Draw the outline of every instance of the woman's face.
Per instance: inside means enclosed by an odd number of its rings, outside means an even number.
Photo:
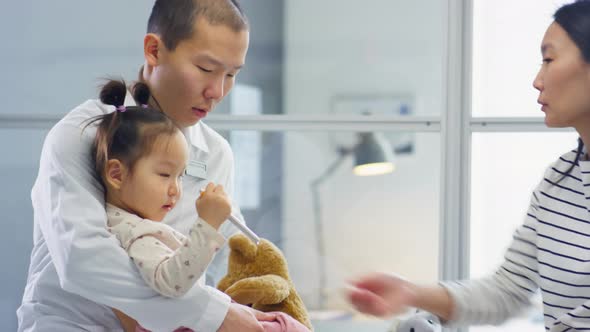
[[[548,28],[543,39],[541,48],[543,63],[532,85],[539,91],[538,103],[542,105],[542,110],[545,114],[545,122],[548,127],[572,127],[577,128],[590,125],[590,65],[583,58],[580,50],[567,33],[560,25],[554,22]]]

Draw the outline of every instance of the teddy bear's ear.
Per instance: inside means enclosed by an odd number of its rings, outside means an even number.
[[[256,244],[253,242],[243,234],[237,234],[230,238],[229,242],[229,246],[232,251],[239,253],[244,256],[247,260],[252,261],[254,260],[256,256],[257,248]]]

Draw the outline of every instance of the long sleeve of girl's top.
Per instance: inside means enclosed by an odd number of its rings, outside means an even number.
[[[172,248],[157,234],[145,235],[133,240],[128,249],[129,255],[139,269],[145,281],[157,292],[168,297],[179,297],[185,294],[203,274],[215,253],[224,244],[225,239],[212,227],[203,220],[199,218],[191,229],[187,238],[179,238],[180,242],[178,249]],[[169,237],[174,237],[171,233]]]
[[[536,215],[538,207],[538,197],[539,193],[536,189],[533,193],[530,206],[524,224],[518,228],[514,234],[512,243],[505,255],[505,261],[494,275],[483,279],[459,282],[445,282],[441,283],[448,291],[454,303],[454,310],[452,319],[445,324],[449,326],[461,326],[479,324],[498,324],[516,315],[530,304],[530,299],[537,291],[539,282],[536,241],[537,236],[536,227]]]

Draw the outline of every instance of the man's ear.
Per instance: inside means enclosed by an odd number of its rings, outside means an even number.
[[[105,180],[109,185],[111,187],[116,190],[120,189],[124,180],[127,175],[127,170],[124,164],[117,159],[109,159],[106,166],[105,173]]]
[[[160,60],[161,52],[164,45],[161,39],[158,35],[151,33],[147,33],[144,38],[144,57],[148,65],[154,67],[158,65]]]

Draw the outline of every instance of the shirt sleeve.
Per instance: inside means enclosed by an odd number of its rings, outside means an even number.
[[[590,301],[586,301],[586,302],[570,311],[566,312],[555,320],[549,331],[553,332],[554,331],[586,331],[590,330]]]
[[[137,320],[146,328],[157,331],[170,331],[181,325],[200,331],[216,331],[222,323],[229,308],[230,300],[225,294],[209,287],[193,287],[187,295],[173,302],[156,293],[145,283],[116,239],[106,229],[106,217],[102,187],[95,177],[90,152],[95,130],[89,128],[82,134],[80,124],[62,120],[49,133],[43,146],[38,177],[32,192],[35,222],[39,225],[63,289],[98,303],[118,309]]]
[[[180,247],[174,251],[155,235],[146,235],[134,240],[128,248],[128,253],[138,268],[144,280],[155,290],[162,295],[175,298],[185,295],[205,271],[216,251],[224,244],[225,240],[215,229],[199,218],[189,232],[189,237],[184,239]],[[171,232],[169,236],[174,236]]]
[[[477,324],[499,324],[519,314],[522,310],[530,305],[530,298],[538,291],[539,279],[537,257],[537,249],[536,214],[538,207],[539,191],[535,190],[532,195],[531,202],[524,224],[515,231],[511,245],[505,254],[505,259],[503,263],[494,275],[483,279],[459,282],[443,282],[442,286],[446,288],[455,304],[454,317],[445,324],[449,326],[461,326]]]

